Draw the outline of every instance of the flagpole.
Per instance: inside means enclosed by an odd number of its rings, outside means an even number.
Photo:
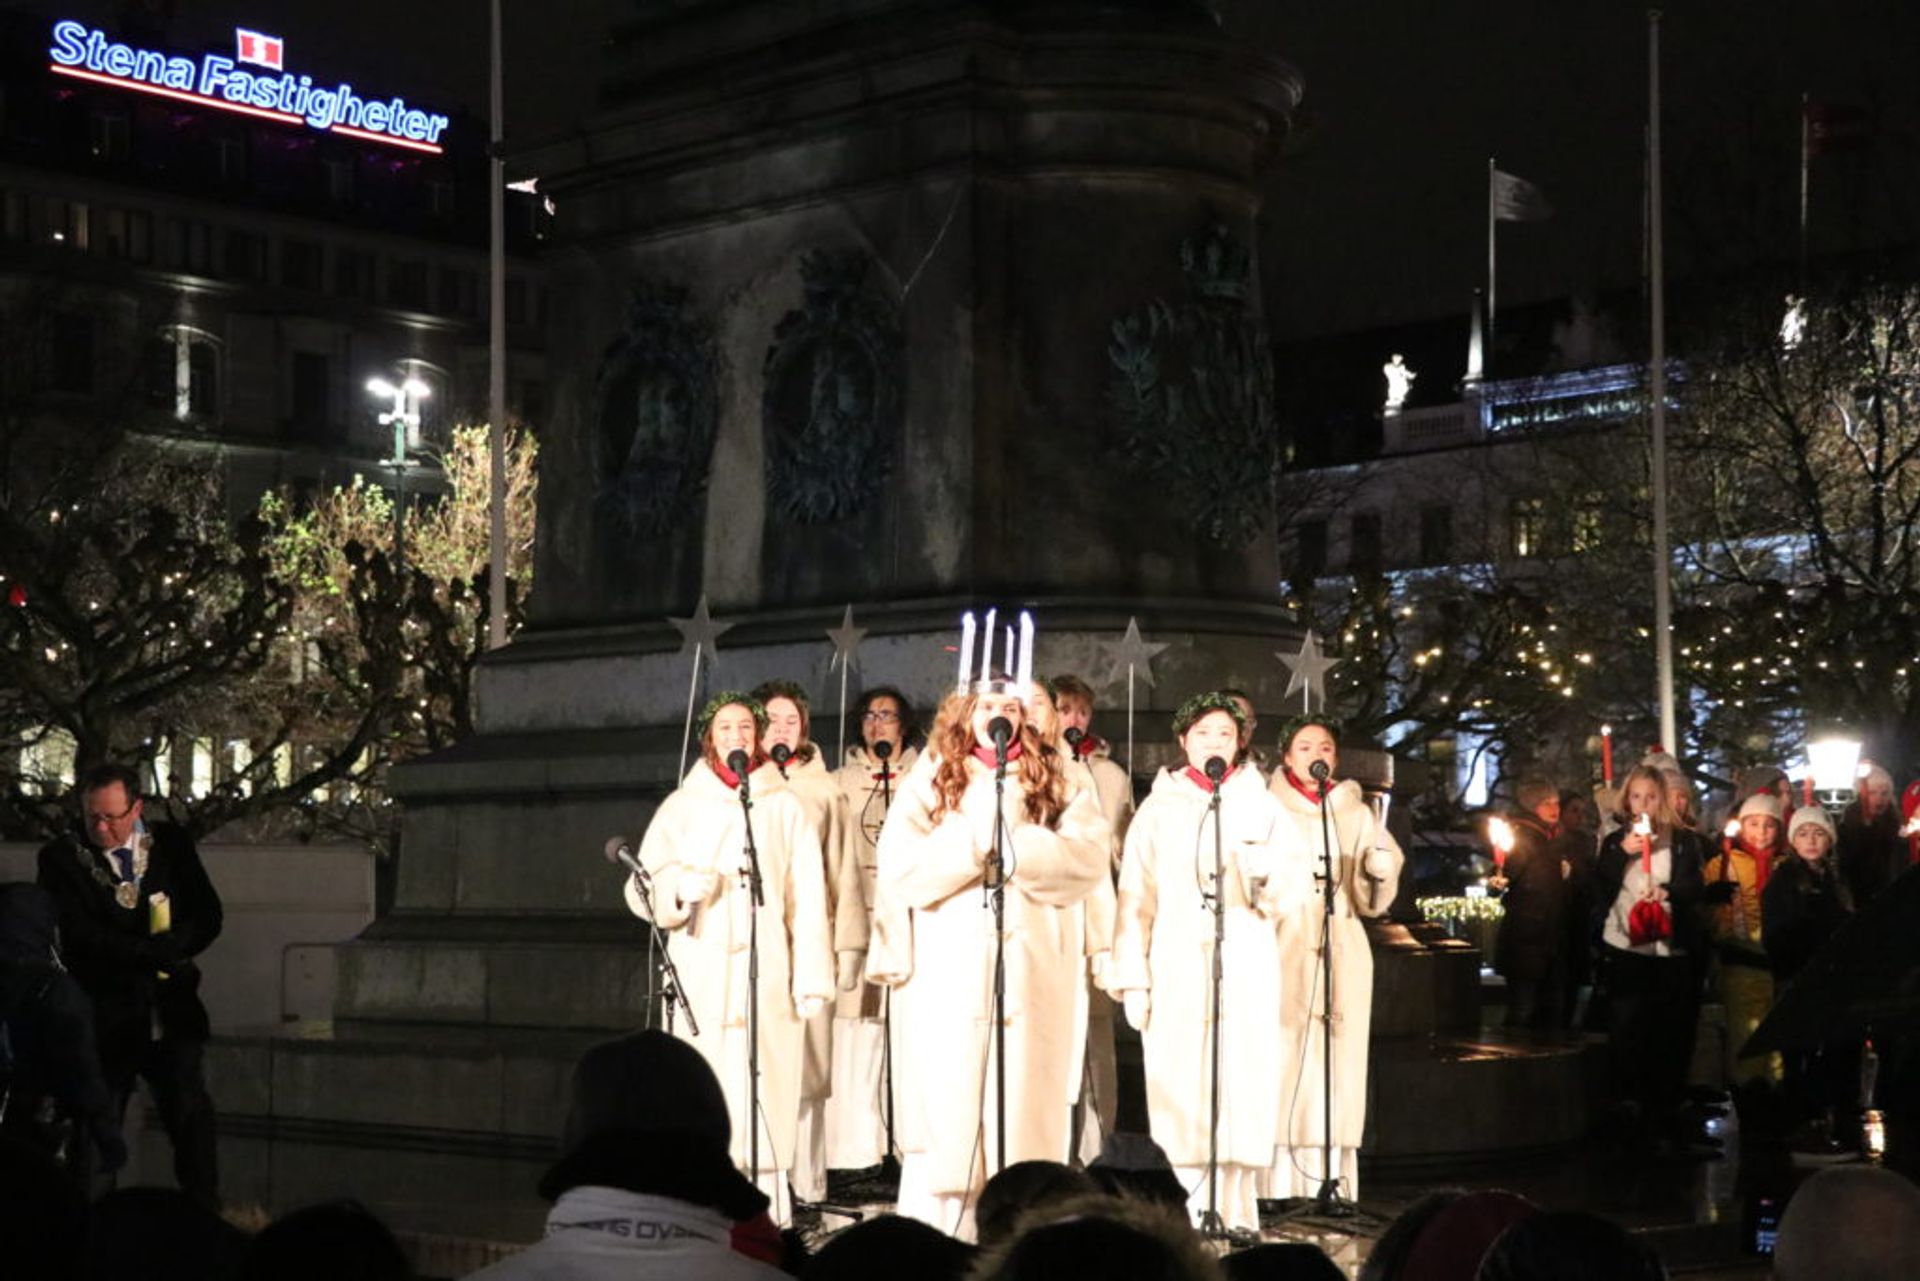
[[[1487,234],[1487,276],[1485,353],[1490,358],[1493,347],[1495,313],[1496,251],[1496,159],[1489,156],[1488,165]]]
[[[1666,442],[1666,395],[1663,240],[1661,177],[1660,10],[1648,10],[1649,119],[1647,180],[1648,184],[1649,253],[1651,482],[1652,486],[1655,631],[1658,704],[1662,747],[1678,756],[1683,748],[1677,736],[1671,627],[1671,599]]]
[[[489,283],[489,430],[489,648],[498,648],[507,642],[506,568],[505,373],[506,353],[504,224],[503,97],[501,0],[490,0],[490,146],[489,179],[490,218]]]
[[[1801,98],[1800,129],[1799,213],[1798,238],[1798,277],[1801,288],[1805,287],[1808,250],[1809,215],[1810,127],[1808,115],[1810,101],[1808,93],[1803,91]]]

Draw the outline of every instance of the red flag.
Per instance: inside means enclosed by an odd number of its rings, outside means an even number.
[[[1807,151],[1810,158],[1833,152],[1863,146],[1871,134],[1871,121],[1866,109],[1853,105],[1809,100],[1804,105],[1804,123]]]
[[[284,43],[281,37],[267,35],[246,29],[235,28],[237,61],[268,67],[275,70],[283,70]]]

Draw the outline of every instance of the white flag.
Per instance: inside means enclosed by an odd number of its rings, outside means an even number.
[[[1551,218],[1553,210],[1539,189],[1534,184],[1520,177],[1495,169],[1492,173],[1492,207],[1495,220],[1516,221],[1536,221]]]

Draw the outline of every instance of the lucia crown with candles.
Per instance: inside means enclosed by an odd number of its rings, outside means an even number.
[[[996,636],[997,608],[986,613],[984,628],[978,627],[974,613],[969,611],[962,616],[956,694],[1012,693],[1026,703],[1031,696],[1034,627],[1030,612],[1021,611],[1017,630],[1011,623],[1005,629],[1004,663],[998,670],[1012,673],[1011,678],[995,676],[994,656]],[[976,639],[979,643],[977,670],[975,661]]]

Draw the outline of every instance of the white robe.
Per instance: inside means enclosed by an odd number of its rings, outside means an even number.
[[[1116,895],[1112,876],[1106,884],[1096,886],[1086,901],[1086,951],[1088,959],[1088,1035],[1082,1070],[1076,1070],[1073,1089],[1075,1139],[1074,1156],[1084,1165],[1096,1160],[1117,1123],[1118,1082],[1113,999],[1108,995],[1105,974],[1113,944]],[[1098,796],[1102,812],[1111,826],[1113,868],[1117,874],[1125,834],[1134,812],[1132,781],[1126,769],[1112,760],[1108,744],[1098,743],[1085,757],[1069,751],[1066,766],[1069,775],[1082,775]]]
[[[1332,1141],[1337,1176],[1347,1197],[1357,1197],[1357,1153],[1364,1134],[1373,959],[1362,918],[1383,915],[1395,898],[1404,857],[1393,837],[1378,825],[1358,783],[1342,779],[1328,793],[1334,859]],[[1276,1195],[1314,1195],[1323,1176],[1324,1100],[1324,977],[1319,966],[1324,914],[1319,885],[1308,901],[1281,920],[1280,936],[1283,1003],[1282,1105],[1289,1112],[1294,1188],[1276,1190]],[[1269,788],[1293,817],[1317,877],[1322,867],[1322,820],[1319,803],[1301,794],[1289,781],[1285,769],[1276,769]],[[1371,854],[1380,875],[1369,875],[1365,868]]]
[[[837,960],[864,958],[869,929],[858,856],[846,799],[816,745],[805,750],[804,757],[790,758],[781,773],[790,791],[801,804],[822,852],[832,944]],[[834,1010],[832,1002],[806,1022],[798,1134],[791,1178],[795,1194],[808,1202],[826,1198],[829,1149],[827,1100],[831,1092],[834,1045]]]
[[[993,1024],[994,920],[982,882],[990,851],[995,771],[970,757],[968,786],[959,811],[939,813],[934,781],[939,760],[930,752],[908,774],[880,840],[876,933],[889,939],[881,966],[870,952],[870,973],[894,988],[896,1136],[904,1153],[900,1213],[924,1217],[946,1232],[966,1231],[964,1221],[939,1221],[977,1191],[987,1171],[999,1168]],[[1086,1001],[1083,899],[1110,876],[1110,832],[1092,790],[1067,777],[1067,806],[1052,828],[1028,822],[1018,775],[1009,770],[1005,800],[1009,864],[1004,896],[1006,1113],[1007,1164],[1026,1159],[1067,1160],[1069,1087],[1084,1044]]]
[[[1114,993],[1145,992],[1150,1003],[1143,1041],[1151,1134],[1189,1184],[1189,1203],[1196,1211],[1206,1209],[1212,1087],[1212,973],[1215,919],[1205,892],[1212,885],[1215,834],[1210,793],[1183,770],[1163,770],[1130,827],[1121,872],[1117,929],[1109,983]],[[1254,770],[1232,773],[1221,786],[1220,852],[1227,886],[1222,919],[1219,1164],[1218,1206],[1228,1227],[1258,1229],[1257,1205],[1288,1142],[1275,1070],[1281,1056],[1282,995],[1278,921],[1313,897],[1312,867],[1294,822]]]
[[[748,1064],[746,1029],[750,924],[758,923],[759,1167],[756,1178],[792,1168],[803,1059],[803,1026],[795,1007],[807,998],[831,999],[833,972],[822,856],[803,807],[769,764],[751,774],[752,822],[763,888],[763,905],[755,911],[746,877],[745,826],[738,794],[701,761],[659,806],[643,837],[638,859],[651,875],[655,922],[669,934],[669,946],[700,1031],[695,1036],[682,1017],[674,1033],[697,1048],[713,1069],[727,1098],[732,1125],[731,1156],[744,1171],[749,1167]],[[709,900],[691,905],[679,902],[679,875],[687,870],[718,872],[718,886]],[[646,915],[631,877],[626,886],[627,904],[636,915]]]

